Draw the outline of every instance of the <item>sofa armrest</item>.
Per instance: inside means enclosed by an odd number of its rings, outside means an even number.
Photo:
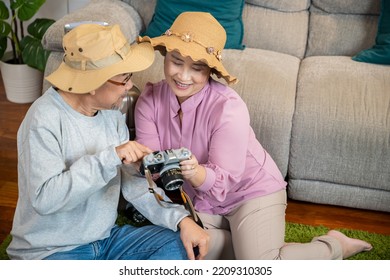
[[[128,127],[130,136],[130,140],[134,140],[135,138],[135,120],[134,116],[135,108],[136,103],[141,92],[138,87],[135,85],[127,92],[127,96],[126,96],[123,101],[123,105],[121,109],[121,112],[125,115],[126,123]]]
[[[62,40],[64,33],[64,25],[68,23],[83,21],[104,21],[111,25],[118,24],[120,25],[122,31],[131,44],[134,42],[139,34],[144,28],[143,22],[138,12],[130,5],[118,0],[91,0],[85,7],[66,15],[51,25],[44,35],[42,42],[45,49],[52,51],[62,51]]]

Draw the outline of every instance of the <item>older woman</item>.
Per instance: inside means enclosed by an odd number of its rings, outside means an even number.
[[[136,129],[137,141],[155,150],[185,147],[192,151],[192,159],[181,161],[181,170],[186,181],[184,187],[192,201],[205,227],[211,236],[209,258],[266,259],[341,259],[371,249],[371,245],[361,240],[349,238],[340,232],[334,230],[323,236],[314,238],[312,242],[305,244],[284,244],[286,197],[286,183],[274,161],[256,138],[250,124],[249,114],[245,103],[233,89],[213,79],[210,74],[216,74],[228,83],[234,83],[238,80],[229,74],[222,63],[223,56],[222,52],[226,41],[225,30],[211,14],[200,12],[186,12],[179,15],[168,31],[163,35],[155,38],[143,37],[140,42],[149,42],[165,56],[164,63],[165,80],[154,84],[148,84],[138,100],[136,108]]]

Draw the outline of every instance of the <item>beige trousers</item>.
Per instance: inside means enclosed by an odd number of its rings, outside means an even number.
[[[226,215],[212,215],[201,213],[198,214],[211,237],[209,252],[206,259],[256,259],[319,260],[342,259],[342,249],[338,240],[330,236],[322,236],[313,238],[310,243],[284,243],[285,231],[285,213],[287,202],[287,198],[286,191],[284,190],[266,196],[253,199],[244,203]]]

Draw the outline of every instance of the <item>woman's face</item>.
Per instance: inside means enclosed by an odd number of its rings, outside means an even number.
[[[187,99],[201,90],[205,86],[208,81],[210,74],[211,70],[209,66],[202,62],[198,61],[194,61],[189,57],[185,57],[181,56],[179,52],[174,51],[172,52],[167,52],[164,62],[164,72],[166,80],[168,84],[177,97],[180,103],[184,102]]]

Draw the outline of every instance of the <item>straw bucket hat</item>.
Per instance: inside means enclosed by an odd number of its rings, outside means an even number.
[[[149,67],[154,62],[154,50],[150,43],[142,43],[130,45],[120,29],[119,25],[107,26],[89,23],[78,26],[63,36],[63,48],[65,53],[61,64],[52,74],[46,77],[50,83],[62,90],[78,94],[83,94],[97,89],[113,76],[125,73],[141,71]]]
[[[150,42],[155,49],[160,51],[164,55],[166,51],[177,51],[184,57],[190,56],[193,61],[201,61],[207,64],[217,76],[225,79],[228,84],[233,84],[238,82],[237,78],[229,74],[222,64],[222,54],[226,41],[226,32],[222,25],[209,13],[203,12],[182,12],[175,20],[170,28],[161,36],[150,38],[149,36],[139,37],[138,42]]]

